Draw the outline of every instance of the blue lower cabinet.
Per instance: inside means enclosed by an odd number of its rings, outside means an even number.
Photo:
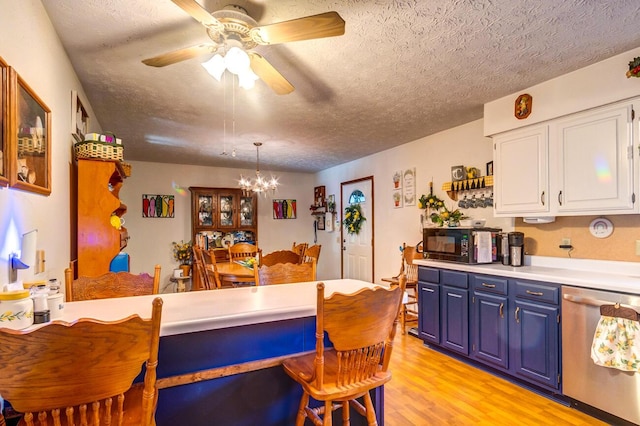
[[[419,336],[425,342],[470,358],[503,373],[522,380],[554,393],[561,389],[560,347],[560,309],[558,284],[517,279],[509,279],[505,277],[424,267],[419,266],[419,276],[423,277],[419,282]]]
[[[418,281],[419,324],[418,327],[419,337],[427,343],[440,344],[440,286],[437,284]]]
[[[528,381],[553,389],[560,389],[559,366],[559,307],[524,301],[516,299],[514,313],[512,321],[512,332],[510,336],[511,348],[512,370],[513,374]]]
[[[508,322],[509,302],[507,296],[494,295],[475,291],[472,300],[473,323],[472,336],[472,357],[481,362],[504,369],[508,369],[509,349]]]
[[[468,290],[455,287],[441,286],[441,316],[442,336],[441,343],[443,347],[461,354],[469,355],[469,292]]]

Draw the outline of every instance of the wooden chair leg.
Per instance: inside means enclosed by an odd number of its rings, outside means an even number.
[[[375,410],[373,406],[372,400],[369,392],[366,392],[364,396],[364,401],[366,409],[366,415],[367,421],[369,426],[377,426],[378,424],[376,419],[376,415]]]
[[[306,407],[308,403],[309,399],[309,395],[305,392],[304,391],[300,401],[298,413],[296,419],[296,426],[303,426],[305,421],[306,415]]]
[[[343,426],[350,426],[350,406],[349,401],[344,401],[342,404],[342,412]]]
[[[400,318],[401,330],[401,334],[403,334],[403,336],[406,332],[406,305],[403,304],[402,308],[400,310],[400,315],[399,313]]]
[[[333,405],[332,401],[325,401],[325,407],[323,421],[323,425],[326,426],[332,426],[332,411]]]

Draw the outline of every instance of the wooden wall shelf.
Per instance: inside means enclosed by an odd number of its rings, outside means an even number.
[[[453,182],[447,182],[443,183],[442,188],[452,200],[457,201],[459,192],[464,191],[483,190],[487,188],[493,187],[494,181],[493,175],[489,176],[485,176]]]

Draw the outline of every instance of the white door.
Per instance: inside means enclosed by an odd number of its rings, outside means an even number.
[[[357,279],[369,282],[373,282],[373,246],[372,242],[373,224],[373,209],[372,178],[366,178],[361,180],[343,183],[341,188],[342,198],[342,211],[341,220],[344,220],[344,209],[348,206],[356,203],[360,204],[362,214],[365,219],[358,234],[349,234],[343,226],[342,229],[342,250],[343,248],[342,262],[343,278]]]

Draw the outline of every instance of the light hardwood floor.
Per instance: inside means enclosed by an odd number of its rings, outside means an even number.
[[[385,385],[385,426],[430,425],[524,425],[607,425],[597,419],[532,392],[424,346],[421,340],[408,334],[403,335],[398,332],[395,339],[390,368],[393,376],[390,382]]]

